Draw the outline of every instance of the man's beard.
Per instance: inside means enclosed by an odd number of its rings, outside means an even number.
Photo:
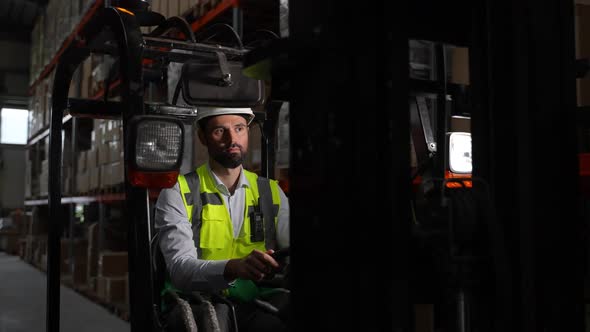
[[[226,168],[232,169],[238,167],[243,164],[244,158],[243,159],[244,153],[241,146],[239,146],[240,150],[240,153],[229,153],[225,151],[221,151],[211,154],[211,157],[222,166]]]

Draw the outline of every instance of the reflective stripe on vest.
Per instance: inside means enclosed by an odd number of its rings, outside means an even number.
[[[233,225],[227,208],[216,187],[215,182],[205,164],[194,172],[178,177],[182,197],[189,220],[193,226],[193,232],[200,235],[195,238],[195,244],[200,258],[210,260],[218,260],[244,257],[254,249],[265,251],[267,249],[276,249],[276,227],[278,211],[280,206],[280,197],[277,181],[260,178],[254,173],[243,170],[250,187],[245,188],[245,200],[244,223],[237,238],[233,237]],[[267,203],[263,203],[263,210],[265,221],[265,242],[251,242],[250,233],[250,213],[258,204],[260,196],[259,185],[259,180],[267,181],[269,185],[271,200],[266,195],[260,199],[266,198]],[[200,194],[196,196],[193,191],[195,187],[199,188]],[[199,203],[202,208],[200,214],[196,210],[200,210]],[[269,203],[273,206],[268,207]]]

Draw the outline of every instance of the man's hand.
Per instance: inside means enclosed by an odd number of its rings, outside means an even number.
[[[239,259],[233,259],[229,260],[225,267],[224,274],[225,279],[230,281],[238,278],[255,281],[259,281],[267,275],[274,273],[279,267],[279,265],[271,255],[275,251],[271,250],[264,252],[255,249],[246,257]]]

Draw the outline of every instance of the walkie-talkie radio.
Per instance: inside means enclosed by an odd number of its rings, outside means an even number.
[[[251,243],[264,241],[264,220],[262,212],[260,210],[260,199],[259,204],[254,206],[253,210],[250,214],[250,221]]]

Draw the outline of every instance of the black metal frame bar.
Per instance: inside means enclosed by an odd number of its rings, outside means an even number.
[[[409,105],[410,111],[410,128],[417,164],[417,171],[416,175],[421,172],[421,168],[429,164],[436,151],[436,143],[430,116],[425,101],[426,96],[419,95],[410,97]]]
[[[164,34],[173,29],[175,29],[180,32],[185,36],[188,41],[196,42],[194,33],[190,25],[184,18],[178,16],[174,16],[167,19],[150,33],[149,36],[160,36]]]
[[[118,102],[88,99],[70,98],[67,101],[67,109],[70,115],[74,117],[87,117],[105,119],[121,119],[122,109],[122,104]]]
[[[189,42],[178,40],[167,39],[159,37],[145,37],[142,39],[146,42],[146,47],[161,47],[174,49],[178,49],[190,51],[213,53],[213,54],[217,51],[223,52],[224,54],[229,55],[244,56],[248,51],[245,49],[240,49],[218,45],[196,44]]]
[[[261,140],[262,138],[261,146],[262,150],[261,163],[261,172],[263,176],[270,178],[274,178],[276,157],[274,153],[276,144],[277,133],[276,132],[280,110],[283,103],[280,101],[274,101],[266,103],[266,117],[263,121],[263,125],[261,127]]]
[[[60,82],[60,84],[54,84],[52,95],[52,107],[50,115],[49,149],[48,164],[49,169],[48,186],[49,194],[48,198],[50,226],[48,232],[47,282],[46,324],[48,332],[59,331],[60,303],[60,257],[61,219],[61,172],[62,152],[61,148],[62,134],[62,124],[64,112],[67,106],[67,98],[69,86],[76,67],[70,64],[82,62],[87,55],[74,49],[69,49],[62,55],[64,60],[57,64],[54,82]]]
[[[436,66],[436,78],[443,89],[436,95],[436,126],[435,130],[437,149],[437,153],[435,156],[435,177],[439,177],[444,178],[445,167],[448,155],[447,150],[446,136],[448,128],[449,128],[450,116],[447,105],[447,77],[445,43],[435,42]]]
[[[151,314],[153,300],[151,296],[152,279],[150,264],[150,219],[148,190],[132,187],[127,178],[128,153],[124,153],[125,163],[125,190],[127,211],[134,211],[126,216],[129,220],[128,245],[129,260],[130,310],[131,331],[150,331],[155,325]],[[144,114],[142,61],[143,55],[143,39],[135,16],[110,7],[103,9],[89,21],[80,33],[80,38],[88,43],[108,28],[112,33],[113,41],[117,44],[120,63],[121,81],[121,113],[124,129],[124,137],[127,138],[127,124],[133,116]],[[79,101],[68,102],[68,90],[74,71],[90,55],[90,49],[78,44],[71,44],[64,52],[55,70],[49,139],[50,143],[49,170],[49,201],[50,221],[57,222],[61,220],[61,135],[63,114],[66,108],[79,105]],[[47,331],[54,332],[59,331],[60,290],[60,228],[53,225],[49,228],[48,241],[47,318]],[[96,112],[101,105],[89,102],[89,106],[95,105]],[[124,139],[125,144],[124,151],[128,151],[128,139]],[[89,116],[100,117],[100,113],[97,112]],[[113,116],[113,110],[104,113]],[[113,105],[102,103],[105,108]]]

